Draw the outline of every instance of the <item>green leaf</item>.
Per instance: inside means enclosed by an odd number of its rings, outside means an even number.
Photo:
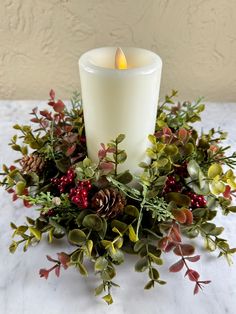
[[[112,259],[112,261],[118,263],[116,264],[120,264],[124,262],[124,256],[123,252],[119,249],[117,249],[114,253],[111,249],[109,253],[109,254]]]
[[[141,240],[137,241],[134,245],[134,252],[136,252],[136,253],[140,251],[145,245],[145,243]]]
[[[173,156],[177,154],[178,153],[178,149],[176,145],[168,144],[170,145],[166,145],[165,150],[164,148],[165,153],[169,156]]]
[[[94,267],[95,271],[102,271],[106,269],[108,265],[108,262],[106,258],[102,256],[101,256],[96,259]]]
[[[112,220],[111,225],[112,229],[113,228],[115,227],[116,228],[122,233],[125,231],[128,225],[125,223],[118,220]]]
[[[23,195],[24,191],[25,191],[26,183],[23,181],[19,181],[18,183],[17,181],[16,188],[16,194],[19,195]]]
[[[120,183],[127,184],[131,182],[133,178],[133,177],[129,171],[128,169],[127,171],[120,173],[116,178],[116,180],[120,182]]]
[[[191,155],[194,151],[194,145],[191,143],[187,143],[184,147],[185,154],[187,155]]]
[[[191,200],[187,195],[176,192],[171,192],[167,194],[166,195],[166,199],[169,203],[171,201],[175,202],[176,205],[180,206],[184,206],[189,207],[191,203]]]
[[[117,157],[113,159],[117,159],[117,161],[120,165],[120,163],[124,163],[127,158],[127,155],[125,151],[120,151],[117,156]]]
[[[95,172],[94,171],[91,167],[86,168],[84,169],[84,173],[87,178],[89,178],[93,177]]]
[[[10,225],[12,229],[17,229],[17,226],[12,222],[11,221]]]
[[[210,190],[213,193],[211,194],[218,195],[224,192],[225,191],[225,187],[224,183],[219,181],[214,181],[214,180],[209,184]]]
[[[210,234],[210,235],[215,236],[219,236],[224,230],[224,228],[222,227],[217,227],[211,231]]]
[[[91,229],[95,231],[99,231],[102,230],[103,226],[103,222],[101,218],[98,215],[94,214],[90,214],[86,216],[85,217],[83,220],[82,225],[87,228]]]
[[[28,226],[21,225],[23,226],[20,226],[17,228],[15,233],[19,235],[23,234],[28,230]]]
[[[88,210],[84,209],[86,210],[82,210],[78,215],[76,219],[76,222],[79,228],[82,224],[83,220],[85,216],[91,213],[91,212],[92,211]]]
[[[153,254],[149,252],[148,254],[152,261],[158,265],[163,265],[163,260],[159,257],[158,257]]]
[[[231,206],[227,208],[230,212],[236,213],[236,206]]]
[[[96,296],[100,295],[103,291],[104,290],[104,286],[105,285],[101,284],[99,286],[95,288],[95,296]]]
[[[101,217],[103,225],[102,224],[102,228],[99,232],[98,230],[98,233],[101,239],[104,239],[105,236],[107,231],[107,222],[105,218]]]
[[[141,272],[145,271],[148,267],[148,259],[147,257],[143,257],[137,261],[135,265],[135,269],[137,272]]]
[[[65,173],[70,166],[70,162],[69,158],[62,158],[64,159],[59,159],[55,161],[56,165],[56,166],[61,172]]]
[[[90,167],[92,163],[92,161],[87,157],[83,160],[82,164],[83,162],[83,167]]]
[[[42,235],[40,231],[33,227],[29,227],[29,230],[32,235],[39,241],[41,240],[41,237]]]
[[[148,290],[154,287],[155,280],[154,282],[154,280],[150,280],[145,286],[144,289],[147,290]]]
[[[101,243],[105,248],[106,249],[108,249],[112,244],[112,242],[107,240],[102,240]]]
[[[31,225],[34,225],[35,224],[35,220],[29,217],[26,217],[27,222]]]
[[[205,240],[205,244],[204,244],[206,249],[210,251],[211,251],[211,252],[216,250],[216,245],[210,238],[206,237]]]
[[[154,145],[156,144],[156,137],[153,135],[151,133],[148,137],[149,141]]]
[[[104,296],[103,299],[108,305],[111,305],[113,302],[112,296],[109,294],[108,294]]]
[[[12,254],[15,253],[16,250],[18,246],[18,243],[14,241],[13,241],[9,247],[10,254],[11,252]]]
[[[209,168],[208,171],[208,176],[211,180],[212,179],[219,175],[220,176],[223,172],[222,166],[220,164],[214,163],[216,164],[212,164]]]
[[[153,164],[158,168],[162,168],[166,166],[168,164],[169,160],[167,158],[164,158],[160,159],[154,162]]]
[[[152,268],[149,270],[149,277],[153,280],[158,280],[159,276],[160,276],[158,271],[156,270],[158,269]]]
[[[87,251],[86,249],[87,253],[86,251],[87,256],[91,256],[93,247],[93,242],[90,238],[88,241],[87,239],[86,246]]]
[[[200,167],[196,161],[195,160],[191,160],[188,162],[187,169],[190,176],[193,180],[198,180],[199,176]]]
[[[70,242],[70,243],[78,245],[84,243],[86,239],[86,235],[82,230],[78,229],[74,229],[70,231],[69,230],[68,239]]]
[[[123,237],[119,237],[115,242],[114,244],[115,248],[120,249],[122,247],[123,243]]]
[[[128,205],[124,208],[124,212],[128,215],[138,218],[139,216],[139,210],[137,209],[138,208],[132,205]]]
[[[138,240],[138,237],[135,232],[133,227],[131,226],[133,225],[129,225],[129,237],[130,241],[135,242],[139,241]]]
[[[116,141],[117,144],[121,143],[125,138],[125,134],[119,134],[115,141]]]
[[[77,264],[77,266],[81,275],[86,276],[88,276],[88,273],[85,267],[82,263],[78,261]]]
[[[202,224],[201,227],[203,229],[206,234],[211,234],[211,233],[216,227],[216,225],[212,223],[207,223],[209,222]]]

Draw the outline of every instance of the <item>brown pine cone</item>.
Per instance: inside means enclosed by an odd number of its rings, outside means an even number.
[[[113,218],[117,216],[119,214],[123,212],[123,209],[126,204],[126,200],[124,196],[117,190],[112,188],[104,188],[106,189],[102,189],[95,194],[92,199],[92,208],[96,210],[97,214],[102,217],[109,218]]]
[[[39,173],[42,171],[45,164],[44,158],[39,155],[35,153],[27,156],[25,156],[21,159],[20,164],[22,167],[22,172],[27,173],[34,172]]]

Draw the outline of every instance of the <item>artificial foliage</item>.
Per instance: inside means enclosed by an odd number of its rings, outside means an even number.
[[[147,283],[144,288],[147,289],[167,283],[160,276],[159,271],[164,261],[169,258],[167,253],[176,255],[176,261],[168,270],[173,273],[183,270],[186,277],[193,282],[194,295],[211,281],[202,279],[192,265],[200,259],[190,239],[198,237],[202,238],[206,250],[211,252],[216,250],[231,263],[231,255],[236,252],[221,235],[224,228],[213,223],[218,212],[228,215],[236,212],[236,207],[232,203],[236,187],[236,177],[232,169],[236,163],[236,153],[227,154],[229,147],[222,144],[226,137],[226,133],[218,129],[212,129],[207,133],[198,134],[191,124],[200,120],[200,113],[205,109],[200,99],[195,103],[174,101],[177,92],[173,91],[158,108],[155,133],[149,135],[150,145],[146,152],[150,160],[150,164],[142,162],[140,165],[141,175],[134,178],[130,171],[119,172],[120,164],[125,163],[127,156],[121,145],[126,136],[121,134],[107,144],[101,143],[96,164],[86,156],[86,141],[81,100],[78,94],[74,94],[69,108],[62,101],[55,99],[55,93],[51,89],[48,109],[40,111],[35,107],[31,113],[31,125],[13,125],[17,133],[10,141],[11,148],[19,153],[19,158],[14,165],[3,165],[1,185],[12,195],[13,200],[20,199],[26,207],[34,206],[40,215],[35,219],[26,216],[26,222],[18,227],[12,222],[13,239],[9,249],[12,254],[19,247],[26,251],[33,244],[46,240],[52,245],[59,239],[66,237],[71,248],[64,252],[58,252],[57,257],[46,257],[53,264],[49,269],[43,268],[39,270],[40,276],[46,279],[53,273],[59,277],[62,268],[75,267],[83,277],[88,275],[87,266],[89,262],[93,264],[95,274],[99,277],[101,282],[95,289],[95,295],[103,294],[103,298],[109,305],[113,302],[111,290],[119,285],[114,281],[118,265],[124,262],[125,253],[137,254],[137,261],[134,267],[137,272],[147,272]]]

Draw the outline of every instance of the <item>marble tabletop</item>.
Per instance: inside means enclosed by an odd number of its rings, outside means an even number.
[[[53,246],[43,242],[36,246],[31,248],[24,254],[20,248],[14,255],[9,253],[8,248],[12,232],[9,226],[10,220],[19,225],[24,223],[24,217],[37,214],[31,209],[23,208],[20,202],[12,203],[10,197],[4,190],[0,188],[0,209],[1,213],[0,228],[0,314],[60,314],[99,313],[122,314],[141,313],[154,314],[158,313],[169,314],[211,314],[236,313],[236,262],[232,267],[228,267],[225,259],[217,259],[217,253],[209,254],[203,254],[203,242],[200,238],[194,241],[198,252],[203,256],[196,267],[200,272],[203,279],[211,279],[212,283],[196,296],[193,296],[193,284],[183,277],[183,273],[169,274],[168,268],[174,260],[171,254],[166,255],[165,263],[160,270],[162,279],[166,280],[169,284],[146,291],[143,287],[147,281],[147,275],[143,273],[135,273],[133,267],[136,256],[126,256],[126,262],[117,268],[117,277],[116,282],[122,287],[114,289],[113,294],[116,303],[108,307],[100,298],[93,295],[93,291],[97,284],[97,279],[92,275],[85,279],[73,268],[63,272],[60,279],[51,275],[47,281],[38,277],[38,270],[49,265],[45,258],[46,254],[54,255],[62,250],[66,251],[67,245],[65,241],[59,241]],[[29,117],[28,113],[33,106],[46,107],[45,102],[33,101],[1,101],[0,106],[0,163],[10,163],[17,158],[17,154],[13,153],[7,145],[11,136],[16,132],[10,127],[15,123],[25,124]],[[219,127],[228,130],[230,138],[228,142],[236,151],[236,104],[208,103],[201,123],[197,124],[198,129],[204,128]],[[225,229],[224,234],[229,240],[230,246],[236,246],[236,215],[230,215],[226,217],[220,216],[215,220],[217,225],[224,223]]]

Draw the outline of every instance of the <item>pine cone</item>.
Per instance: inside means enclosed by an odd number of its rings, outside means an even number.
[[[26,156],[25,156],[21,159],[20,164],[22,167],[22,172],[27,173],[34,172],[39,173],[42,171],[45,164],[44,158],[39,155],[34,153],[35,154],[33,154]]]
[[[110,188],[106,188],[99,191],[93,196],[92,201],[92,208],[94,208],[99,216],[107,218],[113,218],[117,216],[119,214],[123,212],[123,209],[126,203],[126,199],[125,198],[118,190]]]

